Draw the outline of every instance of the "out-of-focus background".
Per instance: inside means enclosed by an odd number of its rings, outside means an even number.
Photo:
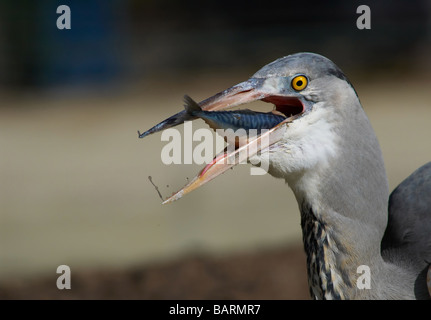
[[[246,79],[264,65],[282,56],[301,51],[311,51],[325,55],[339,65],[353,83],[381,143],[391,189],[421,165],[431,160],[431,93],[431,4],[429,0],[395,1],[384,0],[369,4],[371,11],[371,30],[359,30],[356,25],[358,1],[217,1],[213,2],[166,0],[17,1],[5,0],[0,3],[0,299],[103,299],[107,298],[140,299],[308,299],[305,263],[297,204],[287,184],[268,176],[250,176],[248,165],[241,165],[175,203],[164,206],[147,176],[151,177],[164,197],[180,188],[202,168],[198,165],[163,165],[160,156],[164,143],[158,133],[141,140],[137,138],[137,130],[145,130],[181,109],[183,95],[187,93],[199,101]],[[68,265],[72,272],[72,290],[57,290],[58,265]],[[59,5],[69,5],[71,12],[71,29],[59,30],[56,25]]]

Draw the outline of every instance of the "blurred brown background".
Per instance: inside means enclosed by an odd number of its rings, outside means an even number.
[[[341,67],[353,83],[381,143],[391,189],[421,165],[431,160],[431,93],[431,1],[381,1],[371,5],[371,30],[358,30],[356,25],[358,1],[259,2],[222,0],[207,4],[197,1],[101,1],[6,1],[0,3],[0,299],[238,299],[308,299],[305,265],[297,205],[292,193],[284,182],[268,176],[251,176],[247,165],[239,166],[175,203],[162,206],[156,191],[147,179],[150,175],[164,197],[179,189],[201,169],[196,165],[163,165],[159,155],[165,143],[158,134],[139,140],[136,130],[145,130],[182,108],[182,97],[186,93],[199,101],[246,79],[261,67],[279,57],[300,51],[311,51],[325,55]],[[72,270],[72,290],[58,290],[56,268],[64,263]],[[58,30],[56,8],[64,4],[71,8],[71,30]]]

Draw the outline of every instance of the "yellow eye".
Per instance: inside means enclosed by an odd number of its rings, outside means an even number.
[[[304,89],[305,89],[308,83],[308,81],[306,77],[304,76],[297,76],[292,80],[291,84],[294,90],[295,89],[296,91],[300,91]]]

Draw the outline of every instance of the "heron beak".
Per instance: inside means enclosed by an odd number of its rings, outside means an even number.
[[[273,128],[256,137],[251,137],[244,143],[233,150],[229,151],[226,150],[216,155],[212,162],[206,165],[196,177],[180,190],[174,193],[169,197],[163,201],[163,204],[169,203],[179,199],[188,193],[200,187],[239,163],[243,163],[249,158],[255,155],[260,151],[279,141],[283,135],[287,123],[292,122],[303,111],[303,107],[299,100],[291,97],[279,94],[263,89],[264,78],[252,78],[219,93],[199,103],[202,109],[208,111],[214,111],[227,109],[258,100],[273,103],[278,111],[287,115],[287,118]],[[175,126],[184,122],[187,118],[186,112],[182,111],[160,123],[142,134],[138,132],[140,138],[144,137],[149,134]],[[295,112],[292,116],[292,108],[300,108],[300,112]],[[287,110],[289,105],[290,110]]]
[[[285,127],[283,124],[287,123],[288,118],[280,124],[254,139],[249,139],[247,143],[241,146],[233,151],[229,152],[224,151],[220,153],[214,158],[212,162],[206,165],[197,176],[181,189],[170,196],[170,197],[163,201],[163,204],[169,203],[179,199],[188,193],[196,189],[215,178],[229,169],[255,155],[260,151],[280,140],[284,132]]]

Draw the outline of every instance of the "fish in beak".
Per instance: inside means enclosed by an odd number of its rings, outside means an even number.
[[[193,100],[186,98],[186,109],[170,117],[143,133],[137,132],[140,139],[150,134],[161,131],[197,118],[203,118],[202,113],[209,117],[214,110],[214,116],[219,111],[229,109],[259,100],[274,104],[275,108],[273,115],[284,115],[272,124],[276,124],[267,130],[261,130],[259,135],[251,136],[232,150],[228,148],[214,157],[211,163],[207,164],[196,177],[180,190],[176,192],[162,202],[163,204],[172,202],[203,185],[239,163],[243,163],[248,159],[281,140],[288,125],[303,114],[307,109],[307,104],[304,97],[291,88],[290,77],[254,77],[221,92],[201,102],[192,108],[196,112],[191,112],[187,105],[194,104]],[[253,128],[250,123],[257,121],[249,121],[241,124],[249,129]],[[261,113],[256,112],[254,117],[262,117]],[[225,120],[223,125],[230,124],[229,120]],[[212,128],[221,127],[223,124],[217,124]],[[253,116],[249,109],[246,114]]]
[[[230,144],[234,144],[236,148],[246,143],[247,143],[252,134],[259,135],[265,130],[269,130],[285,120],[286,116],[281,113],[274,110],[271,112],[255,112],[248,109],[233,111],[204,111],[193,99],[186,95],[184,98],[185,102],[185,110],[190,114],[191,118],[201,118],[214,130],[218,133],[223,135],[224,139]]]

